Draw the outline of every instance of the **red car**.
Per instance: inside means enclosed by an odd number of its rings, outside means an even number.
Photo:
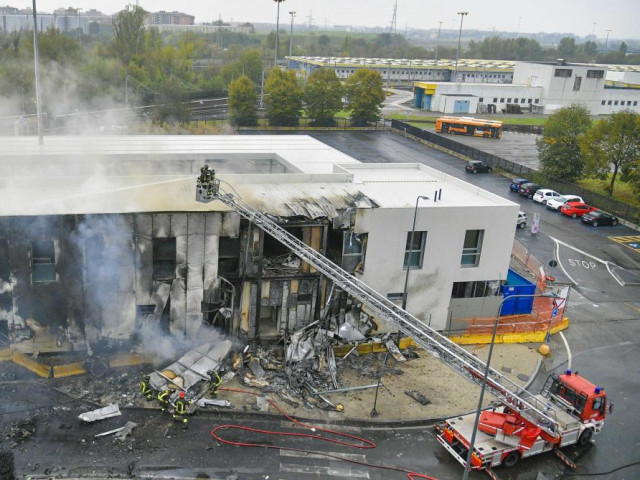
[[[586,204],[579,202],[567,202],[560,207],[560,212],[573,218],[582,217],[583,214],[596,210],[596,208]]]

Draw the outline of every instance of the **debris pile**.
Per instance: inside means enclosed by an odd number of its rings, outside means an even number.
[[[31,418],[13,423],[8,430],[5,436],[6,440],[10,442],[11,449],[30,439],[35,434],[37,421],[36,417],[31,417]]]

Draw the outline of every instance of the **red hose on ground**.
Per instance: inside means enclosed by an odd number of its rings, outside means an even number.
[[[372,449],[377,447],[372,441],[353,435],[333,430],[306,424],[290,416],[280,409],[270,398],[266,399],[277,411],[291,422],[301,427],[316,431],[323,432],[338,437],[355,441],[355,442],[322,436],[323,435],[301,433],[272,431],[231,424],[220,425],[212,429],[210,434],[218,442],[229,445],[247,447],[255,447],[312,453],[360,465],[405,473],[409,480],[421,479],[438,480],[433,477],[421,474],[397,467],[382,465],[376,465],[320,451],[307,450],[293,447],[284,447],[268,444],[233,441],[222,438],[217,432],[232,429],[268,435],[273,435],[289,437],[301,437],[333,443],[347,447],[363,449]],[[257,393],[243,390],[227,388],[219,388],[218,390],[257,396],[263,396]]]

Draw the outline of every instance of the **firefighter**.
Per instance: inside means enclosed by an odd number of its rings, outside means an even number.
[[[210,391],[213,396],[217,396],[217,390],[220,385],[221,385],[222,381],[222,380],[217,371],[214,372],[215,379],[211,384],[211,389]]]
[[[147,400],[151,400],[153,397],[153,391],[149,384],[150,379],[149,376],[143,376],[140,383],[141,389],[142,394],[146,397]]]
[[[167,389],[160,391],[157,396],[157,398],[162,404],[162,411],[167,411],[169,406],[169,401],[170,391]]]
[[[185,424],[189,421],[185,418],[186,412],[187,407],[189,403],[185,396],[185,392],[181,391],[178,399],[175,403],[175,408],[173,416],[172,416],[174,420],[179,421]]]

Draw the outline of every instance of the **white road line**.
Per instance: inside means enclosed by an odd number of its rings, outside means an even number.
[[[556,238],[550,237],[555,243],[555,256],[558,263],[563,272],[570,280],[574,285],[578,285],[578,284],[568,273],[564,267],[560,258],[559,253],[559,242]]]
[[[329,457],[325,455],[313,453],[308,453],[297,451],[293,451],[284,449],[280,449],[280,456],[284,457],[303,458],[309,458],[322,459],[335,460],[335,458]],[[338,457],[351,460],[364,461],[366,460],[366,456],[362,454],[357,454],[337,452],[326,452],[334,457]]]
[[[624,287],[625,285],[612,271],[610,267],[611,264],[612,266],[620,268],[617,265],[610,262],[606,262],[606,267],[609,273],[619,284],[619,285]]]
[[[567,369],[570,370],[572,365],[572,356],[571,351],[565,336],[564,335],[562,331],[559,333],[565,345],[566,351],[567,351],[568,359]]]
[[[280,464],[280,472],[303,474],[319,476],[324,476],[354,478],[370,479],[369,472],[357,469],[345,468],[338,468],[326,466],[294,465]]]

